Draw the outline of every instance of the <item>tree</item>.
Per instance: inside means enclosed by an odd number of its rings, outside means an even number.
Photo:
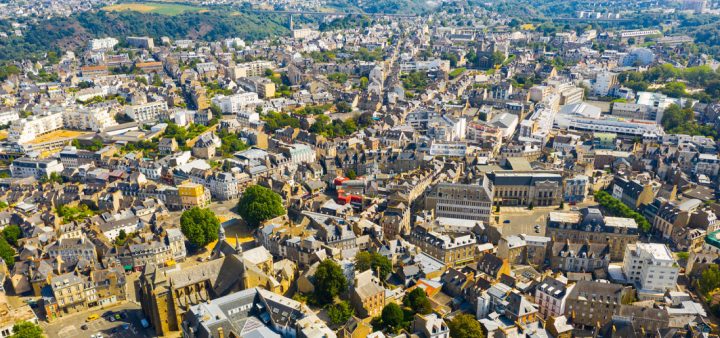
[[[215,116],[220,116],[222,115],[222,111],[221,107],[216,104],[211,104],[210,109],[214,117]]]
[[[153,78],[152,82],[153,86],[159,87],[163,85],[163,82],[159,74],[155,73],[153,77]]]
[[[31,322],[22,321],[17,323],[13,327],[13,335],[10,336],[10,338],[43,338],[43,332],[41,327]]]
[[[14,264],[15,251],[3,236],[0,236],[0,258],[2,258],[9,267],[13,266]]]
[[[415,313],[424,314],[422,315],[428,314],[432,312],[432,305],[424,290],[420,288],[415,288],[403,298],[403,304],[411,309]]]
[[[466,314],[462,314],[453,318],[448,324],[450,331],[450,336],[454,338],[484,338],[484,334],[480,325],[478,321],[472,315]]]
[[[701,294],[707,297],[711,291],[713,291],[719,287],[720,287],[720,270],[717,264],[713,264],[703,271],[701,275],[701,278],[697,280],[698,288]]]
[[[244,192],[242,197],[238,203],[238,212],[249,225],[256,227],[260,225],[263,221],[277,217],[285,214],[286,212],[283,206],[281,196],[269,189],[258,185],[254,185],[247,188]]]
[[[355,271],[364,271],[370,269],[380,274],[379,277],[383,278],[392,272],[392,264],[389,259],[382,255],[378,253],[372,253],[365,251],[361,251],[355,256],[356,260]]]
[[[192,245],[198,248],[204,247],[211,242],[217,240],[217,235],[219,231],[220,223],[218,219],[211,210],[194,207],[189,210],[184,211],[180,220],[182,232]]]
[[[16,247],[18,239],[21,238],[22,233],[20,227],[17,225],[9,225],[4,228],[2,232],[2,236],[6,239],[8,243]]]
[[[354,180],[357,176],[355,170],[351,169],[347,171],[347,177],[352,180]]]
[[[119,233],[118,238],[121,240],[125,240],[127,237],[126,231],[123,229],[121,229]]]
[[[389,328],[393,331],[398,330],[402,325],[404,321],[404,313],[401,307],[394,303],[390,302],[383,308],[381,316],[382,322],[384,326]]]
[[[343,272],[343,271],[339,265],[330,259],[326,259],[319,264],[314,277],[315,281],[314,285],[315,289],[315,296],[317,301],[321,304],[328,304],[333,302],[335,297],[347,289],[347,281]]]
[[[350,307],[347,301],[340,301],[340,302],[332,304],[327,305],[326,308],[328,316],[332,325],[338,325],[347,322],[352,315],[354,314],[354,310]]]

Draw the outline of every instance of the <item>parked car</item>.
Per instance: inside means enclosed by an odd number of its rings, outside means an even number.
[[[87,317],[86,321],[89,322],[99,319],[101,317],[97,314],[92,314]]]

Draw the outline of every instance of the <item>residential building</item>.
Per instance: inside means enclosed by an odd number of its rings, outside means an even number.
[[[419,225],[412,229],[409,238],[409,242],[417,246],[424,252],[448,265],[463,265],[473,260],[475,256],[475,251],[477,244],[474,234],[466,234],[454,237],[429,230],[425,226]]]
[[[38,159],[26,157],[22,157],[14,160],[10,166],[11,176],[17,178],[34,177],[40,179],[45,178],[49,178],[51,174],[55,173],[58,174],[62,172],[64,168],[63,164],[56,159],[49,158],[45,159]]]
[[[425,199],[425,205],[426,209],[432,209],[435,213],[435,217],[440,217],[471,220],[479,220],[489,225],[491,219],[493,198],[494,194],[489,179],[484,177],[480,183],[472,184],[444,183],[439,183],[435,185]]]
[[[561,281],[552,277],[547,277],[535,288],[535,298],[538,308],[539,316],[545,319],[564,315],[566,302],[569,294],[572,290],[575,284],[567,285],[567,281]]]
[[[641,294],[648,291],[658,293],[663,293],[668,290],[674,291],[677,287],[677,281],[680,269],[672,253],[665,244],[655,243],[648,243],[636,242],[638,243],[628,245],[625,251],[625,257],[623,261],[623,272],[628,280],[637,284]]]

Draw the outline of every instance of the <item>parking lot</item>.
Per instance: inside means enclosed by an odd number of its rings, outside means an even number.
[[[108,338],[122,338],[145,337],[149,338],[154,336],[152,329],[143,329],[141,323],[142,313],[138,307],[134,304],[127,304],[108,310],[87,311],[64,317],[52,323],[44,325],[44,328],[49,337],[62,337],[85,338],[97,337]],[[111,321],[107,318],[111,311],[114,315],[122,313],[124,317],[118,320]],[[100,318],[93,320],[87,321],[88,317],[94,314],[101,316]],[[86,329],[82,329],[84,325],[88,325]]]

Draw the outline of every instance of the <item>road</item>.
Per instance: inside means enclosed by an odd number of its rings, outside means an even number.
[[[523,234],[541,236],[545,236],[547,219],[550,212],[561,211],[556,207],[536,207],[532,210],[522,207],[517,207],[501,206],[497,228],[502,235],[516,235]],[[562,211],[568,211],[578,210],[590,206],[594,206],[598,204],[591,199],[573,206],[566,205]],[[539,225],[537,233],[535,230],[535,225]],[[509,223],[504,222],[509,221]]]
[[[104,338],[127,338],[144,337],[148,338],[156,336],[151,329],[143,329],[140,323],[140,321],[143,316],[140,306],[134,303],[126,302],[121,304],[108,308],[91,311],[83,311],[78,313],[67,315],[50,323],[41,322],[40,324],[48,337],[61,337],[88,338],[99,333]],[[128,317],[112,323],[105,318],[100,318],[90,322],[86,322],[87,317],[92,314],[104,315],[108,311],[115,313],[125,312]],[[83,324],[87,324],[88,328],[85,330],[81,329]],[[122,328],[123,324],[127,324],[127,329]]]

